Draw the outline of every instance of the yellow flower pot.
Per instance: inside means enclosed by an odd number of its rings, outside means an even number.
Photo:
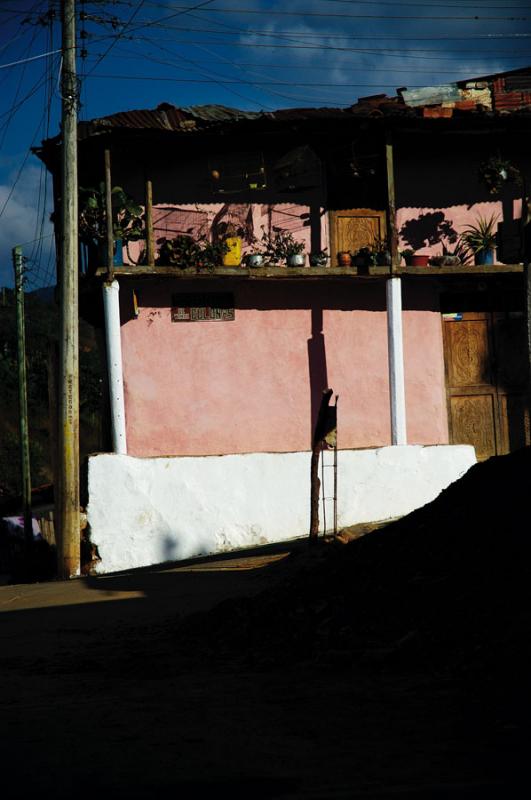
[[[238,266],[241,264],[242,254],[242,241],[241,237],[229,237],[224,240],[229,250],[222,256],[222,262],[224,266]]]

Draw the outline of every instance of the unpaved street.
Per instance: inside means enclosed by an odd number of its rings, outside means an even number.
[[[235,798],[460,797],[508,797],[499,748],[515,749],[516,731],[492,724],[482,725],[474,697],[468,698],[462,686],[441,673],[385,673],[376,662],[360,672],[344,664],[339,654],[322,662],[286,663],[242,658],[242,653],[220,652],[203,640],[198,653],[179,633],[179,618],[207,610],[226,598],[250,595],[278,584],[314,558],[300,542],[291,547],[224,559],[208,559],[174,569],[152,570],[74,582],[0,587],[2,776],[4,798],[24,797],[45,792],[59,798],[111,797],[146,798],[163,793],[186,798],[221,796]],[[200,638],[204,617],[199,614],[190,624]]]

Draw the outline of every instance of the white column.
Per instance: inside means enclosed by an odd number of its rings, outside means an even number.
[[[122,358],[121,343],[119,297],[119,282],[115,280],[110,283],[105,283],[103,287],[104,313],[108,371],[108,379],[110,403],[113,453],[126,454],[127,452]]]
[[[405,391],[403,347],[401,279],[396,276],[387,280],[386,290],[387,300],[388,346],[389,380],[392,445],[407,445],[406,420]]]

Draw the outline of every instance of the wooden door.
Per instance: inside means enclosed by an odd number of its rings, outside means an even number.
[[[529,429],[529,414],[525,389],[527,374],[523,317],[516,313],[467,312],[460,314],[443,314],[445,363],[450,435],[451,444],[473,444],[478,460],[483,460],[493,455],[506,453],[530,442]]]
[[[349,209],[349,210],[329,211],[330,231],[330,244],[331,264],[335,267],[337,253],[343,251],[355,252],[364,246],[370,246],[378,239],[382,240],[386,238],[386,216],[384,211],[365,209]]]

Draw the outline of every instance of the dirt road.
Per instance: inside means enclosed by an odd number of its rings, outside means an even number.
[[[242,652],[222,655],[205,641],[198,654],[180,635],[180,619],[196,613],[192,625],[201,633],[205,612],[226,598],[250,596],[284,581],[311,556],[299,544],[229,559],[207,559],[172,569],[148,570],[71,582],[0,587],[0,723],[2,734],[2,797],[23,799],[45,791],[56,798],[150,798],[162,793],[183,798],[357,798],[367,797],[498,798],[507,795],[507,760],[500,760],[500,749],[514,750],[518,735],[500,725],[483,723],[475,701],[455,679],[433,671],[388,674],[376,664],[362,671],[344,665],[340,657],[309,663],[251,663]]]

